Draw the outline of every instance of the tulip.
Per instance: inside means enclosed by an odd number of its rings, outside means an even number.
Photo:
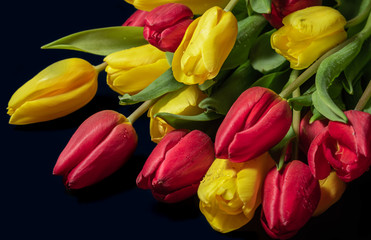
[[[318,135],[323,131],[324,131],[329,121],[326,118],[317,120],[312,123],[309,123],[312,114],[313,113],[309,112],[301,119],[300,123],[299,132],[299,146],[302,151],[306,154],[307,154],[310,145],[314,138]]]
[[[182,40],[182,39],[187,28],[193,20],[192,21],[193,14],[191,10],[186,6],[181,4],[173,3],[170,3],[157,7],[151,11],[149,13],[146,17],[145,22],[143,33],[144,37],[149,43],[163,51],[174,52],[177,48]]]
[[[148,14],[150,12],[140,10],[136,10],[122,25],[123,26],[129,26],[144,27],[145,23],[145,18]]]
[[[283,26],[282,21],[283,18],[291,13],[308,7],[320,5],[322,4],[322,0],[272,0],[271,7],[271,13],[269,14],[263,14],[263,15],[269,22],[272,26],[278,29]]]
[[[218,7],[213,7],[206,11],[203,15],[192,22],[189,26],[184,36],[182,41],[174,54],[172,65],[173,73],[176,80],[185,84],[201,84],[207,80],[217,76],[223,64],[233,47],[235,43],[237,35],[237,20],[231,12],[227,12]]]
[[[366,112],[351,110],[344,112],[348,119],[348,123],[345,123],[330,121],[325,131],[324,131],[314,139],[308,151],[308,163],[314,176],[318,179],[326,178],[329,174],[332,168],[335,170],[339,178],[346,182],[349,182],[361,176],[364,172],[368,170],[371,164],[371,115]]]
[[[144,189],[151,189],[153,195],[157,200],[169,203],[179,202],[188,198],[196,193],[201,180],[214,160],[214,153],[213,144],[210,138],[203,132],[196,130],[189,132],[185,130],[174,130],[166,135],[158,145],[154,149],[148,158],[137,178],[136,182],[138,187]]]
[[[191,9],[193,13],[197,14],[201,14],[203,13],[208,9],[214,6],[225,7],[229,1],[230,0],[200,0],[196,1],[192,0],[155,0],[157,1],[151,0],[124,0],[127,2],[133,5],[134,5],[135,8],[143,10],[150,11],[156,7],[169,3],[177,3],[182,4],[187,6]]]
[[[231,107],[219,128],[216,135],[215,144],[216,157],[219,158],[229,159],[234,162],[240,162],[249,160],[257,157],[268,150],[281,141],[291,126],[292,117],[292,113],[288,102],[272,91],[272,90],[260,87],[252,87],[243,92]]]
[[[116,171],[126,162],[135,149],[137,144],[137,136],[135,130],[125,116],[114,111],[110,110],[103,110],[91,116],[82,123],[73,135],[64,149],[61,153],[57,161],[53,171],[53,175],[60,175],[64,176],[65,186],[70,189],[78,189],[86,187],[96,183],[102,180]]]
[[[321,214],[326,211],[329,207],[336,203],[339,200],[346,189],[346,183],[343,181],[337,176],[335,171],[331,171],[330,175],[326,178],[322,180],[319,180],[321,195],[319,203],[314,213],[313,212],[313,216],[317,216]]]
[[[313,6],[294,12],[286,16],[282,22],[285,25],[271,35],[271,46],[279,54],[285,57],[290,63],[291,68],[300,70],[308,67],[318,58],[323,54],[343,41],[348,37],[344,27],[346,23],[346,19],[336,10],[334,8],[322,6]]]
[[[199,187],[198,192],[198,196],[200,200],[199,208],[213,229],[223,233],[229,232],[239,228],[246,224],[253,218],[255,211],[261,202],[261,188],[267,172],[276,164],[267,152],[257,158],[247,162],[239,163],[232,162],[227,159],[220,159],[216,158],[206,174]]]
[[[264,229],[269,236],[273,238],[283,239],[287,239],[293,236],[303,227],[313,214],[319,202],[321,193],[319,183],[313,176],[308,166],[302,162],[295,159],[294,161],[290,162],[280,172],[274,167],[267,175],[263,185],[261,222]]]
[[[9,124],[22,125],[47,121],[65,116],[79,109],[85,105],[95,96],[97,89],[97,81],[98,71],[89,63],[83,59],[75,58],[72,58],[59,61],[47,67],[18,89],[11,98],[8,104],[8,113],[10,116]]]
[[[175,129],[170,125],[166,121],[159,117],[155,117],[156,114],[162,112],[171,113],[173,114],[190,116],[197,115],[205,111],[197,106],[207,95],[202,92],[197,86],[188,86],[179,90],[168,93],[162,97],[154,104],[150,107],[147,114],[150,119],[150,130],[151,140],[157,143],[168,133]]]
[[[145,88],[167,70],[170,66],[167,60],[164,52],[149,44],[132,48],[113,53],[107,56],[104,60],[108,65],[106,68],[107,76],[107,83],[111,89],[122,95],[127,93],[130,94],[136,94]]]

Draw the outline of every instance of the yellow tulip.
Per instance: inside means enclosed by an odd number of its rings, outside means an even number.
[[[245,162],[239,163],[232,162],[227,159],[215,159],[212,165],[209,169],[201,183],[198,190],[198,196],[200,200],[199,208],[213,229],[223,233],[229,232],[237,229],[248,223],[253,217],[256,209],[261,203],[261,190],[266,173],[276,164],[267,152],[264,154],[254,159]]]
[[[170,125],[166,121],[159,117],[154,117],[155,114],[162,112],[170,113],[180,115],[190,116],[197,115],[203,112],[203,110],[197,106],[206,96],[197,86],[188,86],[177,91],[169,93],[160,98],[155,104],[150,107],[147,114],[150,119],[150,133],[152,141],[158,143],[166,134],[175,129]]]
[[[271,35],[271,46],[279,54],[285,57],[290,63],[291,68],[296,69],[303,69],[308,67],[318,58],[327,51],[342,42],[347,38],[347,34],[344,29],[347,20],[336,10],[330,7],[320,6],[315,6],[296,11],[286,16],[283,20],[284,26]]]
[[[313,212],[313,216],[317,216],[323,213],[324,212],[331,206],[339,200],[346,189],[346,183],[340,179],[337,175],[335,171],[332,171],[328,177],[322,180],[319,180],[321,192],[321,196],[320,201],[314,213]]]
[[[134,94],[139,92],[145,88],[167,70],[170,66],[166,58],[165,52],[164,52],[149,44],[132,48],[113,53],[107,56],[104,61],[108,64],[106,68],[107,76],[107,83],[111,89],[122,95],[126,93],[130,94]]]
[[[8,104],[8,113],[11,117],[9,121],[10,124],[21,125],[52,120],[69,114],[77,110],[85,105],[95,96],[97,89],[97,79],[98,73],[94,66],[82,59],[76,58],[71,58],[56,62],[43,70],[17,90],[11,98]]]
[[[208,10],[199,18],[198,18],[190,24],[184,36],[182,41],[174,54],[172,65],[173,73],[176,80],[185,84],[191,85],[194,84],[201,84],[207,80],[215,77],[219,72],[225,60],[234,46],[237,35],[237,20],[231,12],[227,12],[218,7],[213,7]]]
[[[141,10],[150,11],[154,8],[168,3],[179,3],[187,6],[191,9],[194,14],[201,14],[205,12],[209,8],[214,6],[225,7],[229,1],[230,0],[124,0],[127,2],[131,4],[136,8]]]

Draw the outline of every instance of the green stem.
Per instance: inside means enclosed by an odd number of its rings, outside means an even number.
[[[355,36],[341,43],[328,51],[324,54],[308,68],[294,81],[282,90],[280,94],[279,95],[283,98],[288,98],[293,92],[293,91],[299,87],[312,76],[316,73],[319,67],[323,60],[327,58],[329,56],[338,51],[347,45],[351,42],[357,37],[358,37],[356,34]]]
[[[224,11],[231,11],[235,6],[238,2],[240,0],[231,0],[224,9]]]
[[[108,64],[105,62],[102,63],[98,65],[93,67],[95,68],[97,72],[100,72],[104,70]]]
[[[152,100],[148,100],[143,103],[127,118],[131,123],[132,124],[141,116],[155,103],[157,99],[150,99]]]
[[[362,30],[362,31],[357,34],[358,35],[364,40],[366,40],[369,36],[370,38],[371,32],[371,11],[368,16],[368,18],[366,24]]]
[[[345,28],[347,28],[355,26],[359,24],[365,20],[369,14],[371,10],[371,2],[370,0],[362,12],[358,15],[352,19],[348,21],[346,25],[345,24]]]
[[[299,151],[298,149],[299,145],[299,132],[301,116],[300,110],[298,111],[294,109],[293,110],[293,114],[292,127],[296,137],[295,138],[293,141],[293,155],[292,153],[293,159],[298,159],[298,155]],[[298,77],[300,73],[300,71],[298,70],[293,70],[290,75],[289,83],[295,81]],[[293,97],[298,97],[301,95],[300,90],[300,88],[298,87],[292,92]]]
[[[359,100],[355,108],[355,110],[360,111],[362,111],[371,97],[371,80],[370,80],[365,90]]]

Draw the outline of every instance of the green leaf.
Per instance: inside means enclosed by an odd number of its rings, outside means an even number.
[[[344,72],[346,81],[343,82],[345,90],[350,94],[353,94],[353,84],[355,84],[355,81],[360,78],[363,73],[363,69],[367,67],[369,68],[370,67],[371,59],[371,38],[364,42],[361,50],[359,53],[351,63],[345,68]]]
[[[229,55],[223,65],[221,69],[233,69],[247,61],[249,56],[250,50],[251,47],[267,23],[264,17],[260,15],[254,15],[246,18],[238,22],[238,32],[235,44]]]
[[[271,0],[250,0],[250,5],[253,10],[258,13],[263,14],[269,14],[271,11]]]
[[[299,111],[304,107],[308,107],[312,105],[312,99],[311,95],[304,95],[297,97],[288,99],[288,101],[293,108],[298,111]]]
[[[250,58],[253,68],[265,74],[273,71],[277,69],[288,61],[282,56],[274,51],[271,46],[270,41],[271,35],[277,30],[272,30],[261,35],[251,49]]]
[[[277,93],[282,91],[283,86],[285,85],[288,80],[290,75],[290,71],[287,71],[290,69],[288,69],[278,72],[276,72],[265,75],[252,84],[251,88],[252,87],[257,86],[268,88],[272,90]]]
[[[248,15],[247,9],[246,6],[245,0],[239,0],[237,4],[236,4],[232,10],[233,15],[235,16],[238,21],[247,17]]]
[[[362,46],[363,41],[361,38],[355,37],[353,41],[352,41],[340,50],[325,59],[321,64],[318,69],[315,80],[316,90],[312,96],[313,103],[315,108],[323,115],[330,120],[333,121],[347,122],[347,118],[343,112],[335,103],[328,93],[328,88],[333,82],[358,54]]]
[[[155,80],[148,86],[140,92],[134,95],[125,94],[125,95],[119,97],[121,106],[122,105],[126,105],[133,104],[144,101],[157,98],[169,92],[172,92],[177,90],[185,86],[184,84],[177,81],[175,79],[173,76],[172,71],[173,70],[169,69]]]
[[[170,66],[172,66],[172,62],[174,54],[175,53],[169,52],[165,52],[166,57],[168,62]]]
[[[179,115],[163,112],[158,113],[153,117],[159,117],[166,121],[170,125],[176,129],[200,130],[206,133],[213,138],[215,135],[218,127],[223,119],[223,116],[212,111],[207,111],[198,115],[190,116]]]
[[[249,88],[256,78],[258,74],[252,68],[250,62],[248,61],[236,69],[224,82],[217,86],[213,90],[209,97],[206,98],[199,103],[199,107],[203,109],[211,109],[216,112],[220,114],[226,115],[232,105],[242,92]]]
[[[42,45],[42,49],[63,49],[80,51],[89,53],[99,55],[105,56],[111,53],[126,49],[143,45],[148,43],[143,36],[143,27],[118,26],[116,27],[111,27],[88,30],[72,34],[59,39],[43,46]]]

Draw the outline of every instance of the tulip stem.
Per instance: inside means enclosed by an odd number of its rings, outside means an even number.
[[[231,0],[224,9],[224,11],[228,12],[226,11],[231,11],[235,6],[238,2],[240,0]]]
[[[293,82],[283,89],[279,95],[283,98],[287,98],[292,94],[294,90],[301,86],[306,81],[316,73],[319,67],[323,60],[327,58],[327,57],[340,50],[351,42],[357,37],[359,36],[356,35],[351,38],[345,41],[331,49],[324,54],[300,75],[296,78]]]
[[[355,110],[360,111],[362,111],[371,97],[371,80],[370,80],[365,90],[359,100],[355,108]]]
[[[143,103],[127,118],[131,123],[132,124],[141,116],[152,106],[157,99],[150,99],[152,100],[148,100]]]
[[[294,160],[298,159],[299,149],[298,151],[299,145],[299,133],[301,116],[301,112],[302,111],[293,109],[293,115],[292,126],[295,134],[295,138],[293,142],[293,155],[292,155]],[[290,76],[290,80],[292,79],[296,79],[298,76],[300,72],[301,71],[295,70],[293,70]],[[298,97],[301,95],[300,91],[300,87],[298,87],[292,92],[293,97]]]
[[[106,68],[107,64],[108,63],[104,62],[100,64],[93,67],[95,68],[97,72],[101,72],[102,71]]]
[[[364,9],[360,14],[353,18],[349,20],[345,26],[345,28],[349,28],[355,26],[359,24],[365,20],[369,14],[371,10],[371,2],[370,0]]]

